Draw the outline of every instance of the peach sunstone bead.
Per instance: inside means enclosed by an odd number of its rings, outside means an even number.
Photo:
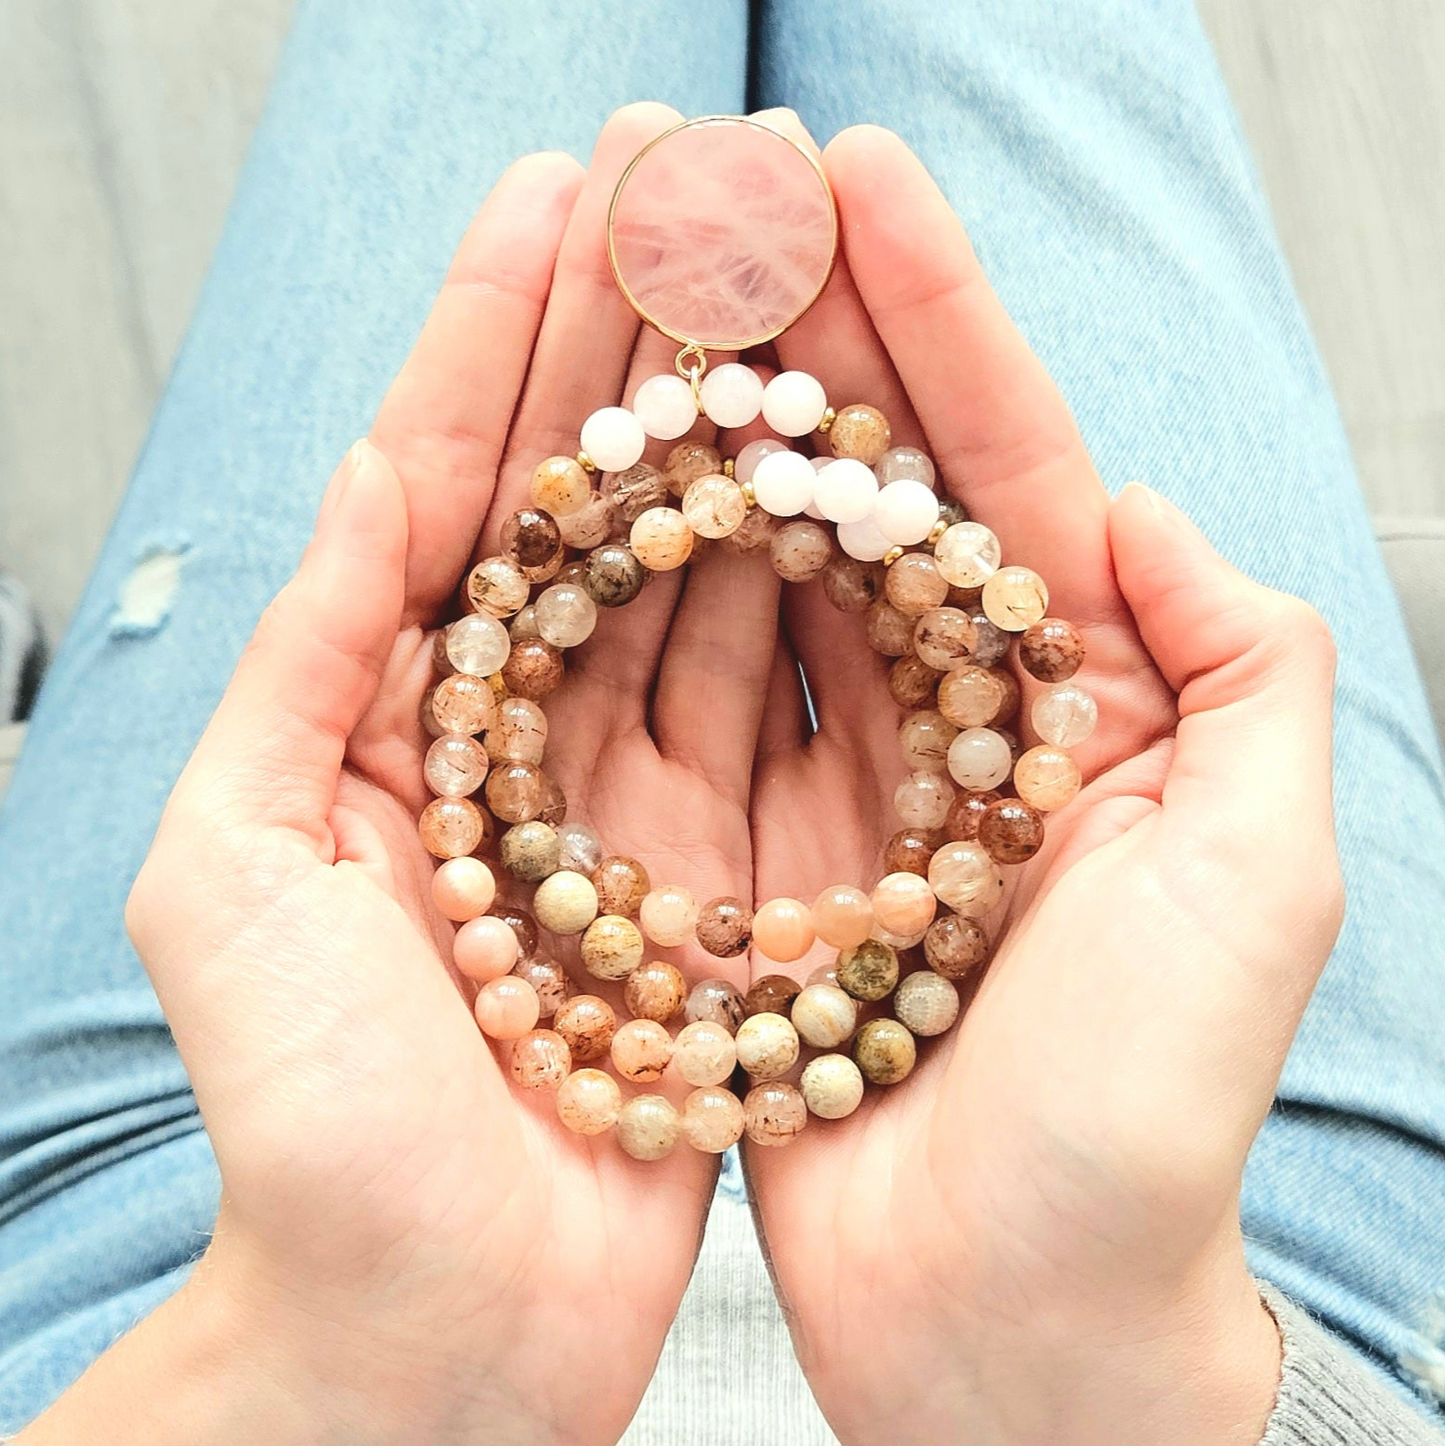
[[[552,1028],[566,1041],[574,1062],[588,1063],[607,1057],[617,1028],[616,1014],[609,1003],[595,995],[578,994],[565,1001],[555,1012]]]
[[[886,417],[879,409],[867,404],[853,403],[838,410],[828,433],[829,446],[834,456],[853,458],[871,467],[888,452],[891,444],[891,427]]]
[[[670,491],[679,498],[685,494],[689,485],[704,476],[720,473],[723,467],[723,459],[718,449],[710,444],[692,440],[679,441],[671,450],[664,465],[664,472]]]
[[[483,860],[468,856],[450,859],[441,863],[432,877],[431,893],[434,905],[444,918],[460,923],[485,915],[496,898],[496,880],[491,870]]]
[[[1048,589],[1039,574],[1026,567],[1014,565],[1001,568],[990,576],[983,586],[982,605],[987,616],[998,627],[1008,632],[1022,632],[1045,616],[1048,605]]]
[[[934,920],[925,934],[923,942],[924,955],[929,967],[946,979],[954,980],[962,978],[982,966],[988,959],[990,948],[987,934],[976,920],[952,914]]]
[[[586,471],[573,457],[553,456],[538,464],[532,475],[530,487],[531,499],[535,506],[560,519],[576,513],[589,501],[592,495],[591,479]]]
[[[739,899],[733,896],[720,896],[709,901],[701,907],[694,925],[694,935],[699,945],[710,955],[721,958],[732,958],[744,953],[750,945],[752,937],[753,911]]]
[[[950,748],[959,732],[957,726],[947,720],[940,711],[920,710],[904,720],[899,729],[899,739],[905,763],[910,769],[943,772],[949,765]]]
[[[640,862],[627,856],[613,855],[605,858],[595,867],[590,876],[598,894],[600,912],[635,917],[651,887],[647,870]]]
[[[433,721],[442,734],[477,735],[491,728],[497,718],[497,703],[492,689],[484,680],[461,673],[455,673],[441,681],[431,693],[429,711]]]
[[[833,1049],[845,1043],[853,1034],[857,1026],[858,1006],[854,999],[836,984],[808,984],[792,1002],[790,1018],[801,1040],[813,1048]]]
[[[685,1099],[681,1113],[681,1132],[691,1147],[703,1153],[720,1154],[738,1142],[744,1130],[743,1105],[730,1090],[715,1086],[705,1086],[693,1090]]]
[[[538,923],[552,934],[565,935],[581,934],[598,915],[598,895],[595,887],[587,876],[571,870],[559,870],[542,881],[537,887],[532,903]]]
[[[526,604],[530,590],[529,584],[520,567],[507,557],[497,555],[483,559],[469,572],[465,585],[466,598],[476,613],[497,618],[510,617]]]
[[[582,935],[579,947],[581,962],[587,973],[598,979],[612,981],[628,979],[642,963],[645,949],[642,932],[634,921],[622,915],[600,915],[587,925]]]
[[[477,994],[474,1010],[479,1026],[488,1037],[503,1040],[515,1040],[535,1029],[539,1018],[539,1004],[535,993],[527,982],[513,975],[505,974],[484,984]]]
[[[897,950],[878,939],[871,938],[850,949],[840,952],[837,964],[837,982],[839,987],[854,998],[866,1002],[876,1002],[886,997],[896,985],[899,975],[899,962]]]
[[[869,937],[874,921],[871,901],[864,891],[854,886],[838,884],[827,887],[816,898],[812,906],[811,913],[817,938],[832,948],[841,950],[859,944]]]
[[[834,608],[845,613],[863,613],[883,595],[886,570],[878,563],[864,562],[845,555],[835,555],[823,570],[822,580],[825,596]]]
[[[808,1111],[804,1098],[797,1087],[782,1081],[774,1080],[758,1084],[750,1090],[743,1103],[745,1133],[750,1141],[759,1146],[778,1147],[790,1144],[807,1124]]]
[[[633,1019],[622,1024],[614,1035],[610,1049],[612,1063],[618,1074],[631,1083],[646,1083],[660,1079],[670,1060],[673,1049],[672,1038],[662,1024],[651,1020]]]
[[[815,1057],[803,1070],[799,1087],[809,1111],[817,1117],[830,1120],[843,1118],[853,1113],[861,1102],[865,1088],[862,1074],[855,1062],[845,1054],[828,1054]]]
[[[1042,745],[1026,751],[1019,759],[1014,769],[1014,782],[1019,798],[1043,813],[1055,811],[1063,807],[1076,796],[1082,785],[1082,776],[1077,764],[1069,754],[1062,749],[1051,745]]]
[[[629,541],[632,551],[649,571],[656,572],[675,570],[686,562],[693,551],[695,535],[686,517],[674,507],[654,506],[641,513],[632,524]]]
[[[685,1015],[689,1022],[705,1021],[714,1023],[734,1034],[747,1015],[743,995],[727,979],[713,978],[699,981],[690,992],[685,1007]]]
[[[486,751],[493,764],[504,762],[539,764],[544,754],[548,730],[545,713],[535,701],[518,697],[506,697],[497,704],[495,723],[487,729],[485,741]]]
[[[507,689],[515,696],[538,701],[554,691],[563,681],[565,667],[561,651],[541,637],[520,639],[512,642],[510,652],[501,670],[501,677]]]
[[[634,1159],[647,1162],[663,1159],[671,1153],[681,1135],[681,1117],[674,1105],[665,1097],[655,1094],[644,1094],[633,1097],[622,1106],[616,1122],[617,1142],[624,1152]]]
[[[871,606],[866,616],[865,634],[869,647],[883,656],[896,658],[905,655],[912,650],[915,620],[897,609],[889,601],[879,601]]]
[[[953,982],[926,968],[909,975],[900,982],[892,1001],[895,1016],[914,1036],[933,1037],[946,1032],[958,1017],[960,1006],[958,991]]]
[[[888,1085],[900,1082],[912,1071],[917,1058],[916,1041],[905,1025],[894,1019],[881,1018],[869,1021],[859,1031],[854,1041],[853,1057],[863,1076],[873,1084]]]
[[[717,539],[729,536],[737,530],[748,510],[748,504],[741,487],[734,479],[720,473],[703,476],[690,483],[682,499],[681,512],[694,533],[702,538]]]
[[[672,964],[665,961],[649,961],[638,966],[628,977],[624,986],[624,1003],[627,1010],[635,1018],[652,1020],[659,1023],[667,1023],[681,1011],[687,995],[687,987],[681,972]]]
[[[641,926],[648,938],[661,947],[674,947],[682,945],[692,938],[699,911],[697,901],[691,892],[679,885],[660,885],[649,891],[642,900],[638,913]]]
[[[604,1133],[616,1124],[622,1108],[621,1090],[613,1078],[601,1070],[586,1068],[571,1073],[557,1089],[556,1102],[559,1119],[568,1130],[586,1136],[596,1136]]]
[[[506,922],[490,914],[485,914],[462,923],[453,940],[453,959],[459,971],[474,981],[489,982],[509,973],[514,967],[519,956],[518,938]]]
[[[570,1051],[561,1036],[551,1029],[534,1029],[514,1040],[509,1067],[509,1072],[513,1082],[522,1088],[532,1090],[557,1088],[567,1077],[571,1069]]]
[[[871,898],[876,923],[889,932],[903,936],[921,935],[933,919],[938,901],[929,881],[912,872],[900,871],[885,876],[874,888]]]
[[[962,916],[978,918],[991,911],[1002,900],[1004,884],[1001,870],[978,841],[952,841],[935,853],[929,867],[928,882],[937,899]]]
[[[697,1087],[722,1084],[729,1079],[737,1063],[736,1045],[731,1031],[719,1024],[706,1019],[693,1021],[680,1030],[673,1042],[672,1063],[677,1073],[687,1084]]]
[[[754,981],[744,996],[744,1009],[747,1017],[763,1013],[788,1015],[792,1004],[803,987],[789,975],[775,973],[765,975]]]
[[[435,798],[427,805],[419,818],[418,831],[423,846],[436,857],[446,860],[471,854],[483,843],[487,833],[487,825],[481,810],[468,798]]]
[[[791,962],[804,956],[813,945],[816,936],[811,914],[806,905],[798,900],[784,897],[767,901],[754,914],[752,928],[753,944],[766,958],[779,962]]]
[[[1074,625],[1064,619],[1044,617],[1026,629],[1019,641],[1019,662],[1033,678],[1045,683],[1056,684],[1072,678],[1082,664],[1085,654],[1085,646],[1081,635]]]
[[[931,555],[920,552],[909,552],[900,557],[887,570],[885,593],[888,602],[901,613],[916,619],[933,609],[943,606],[947,598],[949,586]]]
[[[785,582],[802,583],[809,581],[821,574],[835,554],[835,548],[831,536],[826,528],[811,520],[799,519],[782,525],[772,539],[770,546],[770,559],[774,570]]]
[[[527,955],[518,959],[511,971],[531,984],[538,996],[540,1017],[550,1019],[573,994],[573,985],[563,966],[555,960],[534,955]]]
[[[945,773],[918,771],[909,775],[896,788],[894,796],[895,811],[904,824],[921,829],[941,828],[955,796],[955,789]]]

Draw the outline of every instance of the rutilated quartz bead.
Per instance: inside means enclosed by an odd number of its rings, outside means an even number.
[[[935,920],[926,933],[923,942],[924,955],[929,967],[945,978],[955,980],[963,977],[977,969],[986,962],[989,952],[988,936],[976,920],[950,914]]]
[[[977,629],[968,614],[956,608],[945,606],[928,610],[915,620],[912,637],[913,650],[921,660],[933,668],[944,672],[969,660],[977,640]]]
[[[907,937],[921,935],[931,921],[936,910],[937,900],[929,882],[909,871],[900,871],[885,876],[874,888],[871,899],[877,924],[889,932]]]
[[[959,732],[948,745],[946,765],[951,776],[962,788],[977,791],[992,789],[1007,779],[1013,764],[1012,754],[1007,739],[998,730],[976,727]]]
[[[570,514],[558,517],[559,530],[566,546],[585,551],[594,548],[607,541],[612,534],[617,516],[610,502],[598,493],[593,493],[581,508]]]
[[[477,735],[491,728],[496,718],[497,703],[492,690],[486,682],[466,674],[455,673],[441,681],[431,693],[430,712],[438,728],[445,734]]]
[[[1068,753],[1052,745],[1040,745],[1022,754],[1014,768],[1014,783],[1019,797],[1041,812],[1051,812],[1063,807],[1076,796],[1082,785],[1082,777],[1078,766]]]
[[[516,613],[508,626],[509,637],[514,641],[522,639],[540,636],[536,623],[536,609],[534,604],[529,603]]]
[[[995,572],[983,585],[982,604],[988,617],[1000,628],[1009,632],[1022,632],[1045,616],[1048,604],[1048,590],[1042,578],[1030,568],[1012,565]]]
[[[508,974],[514,967],[518,957],[518,940],[508,924],[495,916],[485,914],[462,923],[453,940],[453,959],[459,972],[478,983],[486,983]]]
[[[494,765],[506,762],[540,764],[544,754],[548,730],[545,713],[535,701],[526,698],[508,697],[498,702],[496,720],[486,733],[485,744],[488,755]]]
[[[447,735],[435,740],[428,749],[423,764],[424,779],[431,791],[440,797],[457,798],[470,796],[482,786],[488,774],[488,762],[484,749],[474,738],[458,735]]]
[[[946,674],[938,687],[938,709],[947,720],[962,730],[986,727],[999,720],[1009,695],[1000,673],[972,664],[963,664]]]
[[[778,528],[778,520],[763,508],[756,506],[750,509],[736,530],[722,541],[724,546],[732,551],[744,554],[770,547],[771,541]]]
[[[596,995],[579,994],[566,999],[554,1013],[553,1028],[566,1042],[574,1062],[588,1063],[608,1056],[617,1025],[616,1015],[610,1004]]]
[[[539,1017],[539,1005],[535,993],[526,981],[510,973],[484,983],[476,998],[474,1011],[482,1032],[492,1038],[503,1040],[517,1040],[535,1028]]]
[[[785,581],[802,584],[823,573],[834,554],[833,542],[828,530],[811,520],[795,520],[780,527],[770,543],[770,558],[774,571]]]
[[[481,810],[469,799],[435,798],[427,805],[419,819],[418,830],[422,845],[434,856],[444,859],[459,857],[473,853],[482,843],[486,835],[486,823]]]
[[[559,868],[560,844],[555,829],[538,818],[515,825],[502,834],[498,846],[498,857],[504,868],[520,881],[535,883],[549,876]]]
[[[865,892],[852,885],[831,885],[819,893],[812,906],[811,913],[817,938],[832,948],[841,950],[861,943],[870,936],[874,920],[871,902]]]
[[[598,907],[597,891],[587,876],[576,872],[558,870],[539,884],[533,898],[533,909],[541,926],[554,934],[573,935],[582,933],[597,915]]]
[[[543,773],[543,800],[537,819],[556,829],[564,822],[567,812],[567,801],[565,793],[558,782],[551,775]]]
[[[731,535],[741,523],[748,509],[746,499],[740,486],[734,479],[718,473],[700,477],[689,485],[682,499],[682,513],[694,533],[704,538],[718,539]]]
[[[495,878],[490,869],[482,860],[468,856],[450,859],[441,863],[432,877],[431,893],[434,905],[444,917],[455,922],[463,922],[484,915],[493,903],[496,893]]]
[[[809,984],[791,1004],[790,1018],[801,1039],[814,1048],[832,1049],[844,1044],[853,1034],[857,1026],[858,1007],[854,999],[839,986],[826,984]]]
[[[803,1070],[800,1085],[801,1093],[810,1112],[819,1118],[833,1120],[847,1117],[853,1113],[861,1102],[865,1088],[862,1074],[855,1062],[845,1055],[829,1054],[816,1057]]]
[[[1007,652],[1011,635],[998,627],[989,618],[981,606],[975,605],[968,613],[975,626],[977,639],[973,650],[973,661],[980,666],[991,667],[1000,661]]]
[[[607,913],[635,917],[651,887],[647,871],[641,863],[628,856],[614,855],[603,859],[592,872],[591,877],[598,894],[600,911]]]
[[[687,1084],[698,1087],[722,1084],[729,1079],[737,1063],[736,1045],[733,1036],[725,1027],[710,1020],[696,1020],[683,1027],[674,1040],[672,1060],[675,1071]]]
[[[544,698],[559,686],[564,677],[564,664],[560,651],[540,637],[512,642],[510,654],[501,670],[502,678],[511,694],[535,701]]]
[[[563,823],[557,830],[559,841],[559,867],[591,874],[603,858],[601,841],[595,831],[585,824],[574,821]]]
[[[613,981],[626,979],[642,964],[645,946],[641,931],[631,919],[621,915],[601,915],[588,924],[581,937],[579,948],[581,962],[587,973],[598,979]]]
[[[1025,862],[1037,853],[1044,839],[1044,821],[1041,813],[1021,798],[1000,798],[988,806],[979,821],[976,839],[999,865],[1016,865]]]
[[[921,710],[907,717],[899,728],[899,735],[905,763],[910,769],[941,772],[949,767],[950,750],[959,730],[939,712],[931,710]]]
[[[599,488],[600,493],[626,522],[633,523],[648,510],[664,506],[668,497],[668,486],[659,469],[644,462],[639,462],[623,471],[606,473]]]
[[[620,1076],[632,1083],[648,1083],[660,1079],[672,1056],[672,1040],[667,1030],[659,1023],[645,1019],[633,1019],[622,1024],[614,1034],[610,1052],[613,1066]]]
[[[901,480],[913,480],[933,488],[936,481],[936,469],[932,460],[921,449],[910,446],[898,446],[887,449],[872,465],[880,483],[884,485]],[[945,499],[942,505],[962,511]]]
[[[900,1082],[911,1072],[916,1062],[916,1044],[912,1035],[902,1023],[893,1019],[880,1018],[867,1022],[859,1031],[854,1041],[853,1056],[864,1077],[875,1085],[890,1085]]]
[[[783,897],[769,900],[755,911],[752,926],[753,945],[767,958],[779,962],[791,962],[802,957],[811,949],[815,939],[815,932],[809,909],[799,900]]]
[[[550,1019],[573,994],[573,986],[562,965],[552,959],[529,955],[518,959],[511,971],[530,983],[538,996],[540,1017]]]
[[[901,612],[889,602],[881,600],[869,608],[866,618],[866,637],[869,647],[885,657],[899,657],[911,652],[913,645],[914,619]]]
[[[788,1017],[774,1013],[760,1013],[745,1019],[739,1027],[735,1039],[738,1063],[751,1077],[758,1079],[774,1079],[786,1074],[797,1060],[800,1047],[798,1034]]]
[[[928,882],[938,899],[958,914],[978,918],[992,910],[1002,899],[1004,884],[1000,869],[978,841],[951,841],[935,854],[929,865]]]
[[[840,951],[837,967],[838,986],[854,998],[866,1002],[876,1002],[886,997],[896,985],[899,975],[899,962],[896,950],[879,940],[869,939],[851,949]]]
[[[1068,680],[1077,672],[1085,657],[1085,647],[1081,634],[1073,624],[1061,618],[1044,617],[1027,628],[1019,640],[1019,662],[1031,676],[1044,683],[1059,683]]]
[[[990,805],[1001,797],[995,790],[962,790],[957,793],[942,826],[946,838],[939,841],[939,846],[946,840],[971,840],[977,838],[984,814]]]
[[[534,1029],[514,1041],[509,1066],[509,1072],[513,1082],[523,1089],[556,1089],[569,1074],[571,1067],[570,1051],[561,1036],[549,1029]]]
[[[488,806],[494,815],[504,822],[513,824],[529,821],[540,813],[544,800],[543,772],[535,763],[515,761],[499,764],[491,773],[486,782],[485,795]]]
[[[574,457],[555,456],[546,459],[537,466],[532,476],[530,489],[532,504],[559,519],[575,513],[587,503],[592,496],[591,479]]]
[[[694,935],[699,945],[710,955],[721,958],[732,958],[744,953],[750,945],[753,916],[752,910],[738,898],[731,896],[720,896],[709,901],[700,908],[694,927]]]
[[[966,521],[948,527],[934,547],[934,556],[940,572],[951,586],[966,588],[982,587],[999,568],[1002,553],[998,539],[990,529],[976,522]]]
[[[562,565],[555,575],[555,581],[559,583],[566,583],[585,586],[586,563],[584,557],[575,557]]]
[[[952,1026],[959,1014],[960,1002],[956,986],[938,973],[925,969],[909,975],[901,981],[893,998],[893,1007],[897,1019],[916,1037],[933,1037],[942,1034]]]
[[[539,943],[539,934],[536,922],[531,913],[512,904],[497,902],[487,911],[488,915],[499,919],[511,929],[517,940],[519,951],[523,957],[535,955]]]
[[[896,788],[894,796],[895,810],[905,825],[923,829],[932,829],[942,827],[956,791],[944,773],[917,771],[907,776]]]
[[[893,701],[905,709],[932,709],[936,707],[937,690],[942,674],[915,655],[910,654],[897,658],[890,671],[888,687]]]
[[[761,1013],[771,1013],[787,1015],[802,986],[789,975],[775,973],[762,976],[753,982],[744,996],[745,1014],[749,1017]]]
[[[584,1136],[600,1136],[616,1124],[622,1108],[622,1095],[619,1087],[609,1074],[597,1069],[588,1068],[574,1071],[558,1087],[556,1097],[558,1115],[565,1128]]]
[[[696,1088],[685,1098],[681,1114],[681,1129],[683,1136],[692,1147],[702,1153],[721,1154],[738,1142],[743,1132],[744,1120],[742,1104],[730,1090],[714,1086]]]
[[[1017,680],[1012,671],[1004,667],[993,667],[988,671],[998,682],[1003,694],[999,709],[992,726],[997,726],[1011,721],[1016,717],[1021,699],[1021,691]]]
[[[535,618],[539,636],[554,647],[566,649],[577,646],[590,637],[596,625],[598,614],[596,603],[583,588],[574,584],[554,584],[539,595],[535,604]]]
[[[719,1025],[734,1034],[747,1015],[742,994],[726,979],[714,978],[700,981],[692,988],[685,1006],[685,1016],[689,1022],[707,1021]]]
[[[562,549],[561,535],[555,518],[547,511],[528,506],[512,513],[503,524],[500,536],[502,553],[526,575],[529,571],[544,568],[552,563]]]
[[[670,491],[679,498],[683,496],[691,483],[704,476],[722,472],[723,461],[719,450],[710,444],[691,440],[683,440],[673,447],[665,461],[664,472]]]
[[[682,566],[690,557],[694,544],[694,534],[684,515],[675,508],[659,506],[644,511],[632,525],[629,540],[632,550],[645,567],[654,572],[670,571]]]
[[[469,573],[465,585],[468,602],[476,613],[501,618],[511,616],[527,603],[530,589],[528,582],[519,567],[508,558],[499,555],[483,559]]]
[[[861,561],[845,555],[835,555],[822,571],[822,582],[825,595],[832,606],[839,611],[852,614],[865,612],[883,595],[886,571],[879,563]]]
[[[922,552],[911,552],[897,559],[887,571],[885,594],[889,602],[901,612],[915,619],[945,603],[949,585],[940,572],[932,556]]]
[[[780,1147],[791,1143],[807,1124],[807,1107],[801,1092],[794,1086],[783,1081],[773,1080],[757,1084],[750,1090],[743,1103],[745,1132],[753,1144],[766,1147]]]
[[[446,646],[448,659],[457,672],[476,677],[485,677],[499,670],[505,663],[512,644],[507,630],[499,620],[489,613],[476,613],[460,618],[447,629]]]
[[[1093,734],[1098,720],[1098,708],[1093,696],[1073,683],[1064,683],[1052,687],[1037,696],[1032,705],[1030,717],[1035,731],[1044,742],[1062,748],[1075,747]]]
[[[900,830],[889,838],[882,852],[882,863],[886,873],[909,872],[922,876],[926,874],[929,860],[946,839],[940,830],[922,830],[909,827]]]
[[[619,1146],[632,1158],[648,1162],[663,1159],[672,1152],[681,1134],[681,1122],[679,1112],[669,1100],[658,1094],[644,1094],[632,1098],[621,1107],[616,1124],[616,1135]]]
[[[891,444],[891,427],[883,413],[870,405],[855,402],[838,410],[828,433],[828,443],[834,456],[855,459],[871,467],[887,453]]]
[[[638,966],[627,979],[624,988],[624,1005],[634,1017],[667,1023],[682,1010],[687,994],[687,988],[683,975],[674,965],[665,961],[649,961]]]
[[[813,968],[806,978],[805,985],[824,984],[837,986],[837,963],[835,958],[832,964],[824,963]]]
[[[610,608],[624,606],[634,600],[642,590],[646,579],[646,569],[628,545],[621,542],[606,541],[590,550],[585,559],[584,587],[598,606]]]
[[[638,912],[641,926],[648,938],[661,947],[676,947],[686,943],[691,937],[700,910],[692,892],[679,885],[660,885],[649,891],[642,901]]]

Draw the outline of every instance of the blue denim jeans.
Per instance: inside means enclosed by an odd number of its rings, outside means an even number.
[[[1402,624],[1372,539],[1336,410],[1207,44],[1188,0],[797,0],[589,3],[578,0],[303,0],[212,273],[113,532],[44,692],[0,822],[0,1429],[23,1423],[179,1282],[208,1239],[219,1188],[213,1157],[159,1008],[122,929],[122,905],[167,794],[263,605],[293,568],[333,463],[369,423],[478,200],[514,154],[547,146],[585,155],[605,113],[629,98],[658,97],[690,115],[790,103],[821,140],[855,120],[892,125],[921,153],[965,218],[996,287],[1070,399],[1105,479],[1146,478],[1188,509],[1226,553],[1256,577],[1309,598],[1331,622],[1340,648],[1337,788],[1349,914],[1248,1167],[1243,1209],[1254,1269],[1316,1312],[1394,1382],[1432,1364],[1442,1379],[1437,1295],[1445,1286],[1445,793],[1438,749]],[[737,1299],[706,1302],[689,1338],[701,1362],[746,1328]],[[822,1440],[817,1423],[774,1420],[770,1439]],[[716,1388],[770,1390],[766,1361]],[[139,564],[154,606],[118,602]],[[703,1391],[708,1382],[676,1374],[658,1390]]]

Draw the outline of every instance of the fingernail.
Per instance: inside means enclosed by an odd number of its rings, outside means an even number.
[[[368,440],[364,438],[359,440],[351,447],[326,488],[318,513],[316,528],[318,533],[328,525],[350,483],[369,459],[369,454],[374,450]]]

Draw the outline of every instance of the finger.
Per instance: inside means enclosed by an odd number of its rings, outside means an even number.
[[[352,449],[327,488],[314,537],[296,574],[267,609],[177,788],[177,797],[195,798],[217,815],[252,826],[280,826],[301,833],[326,857],[331,846],[327,820],[350,735],[371,702],[400,626],[404,602],[408,540],[407,498],[392,466],[373,444],[363,440]]]
[[[808,699],[798,661],[784,633],[780,629],[776,633],[762,725],[759,732],[756,763],[760,770],[783,766],[806,745],[813,733],[808,711]]]

